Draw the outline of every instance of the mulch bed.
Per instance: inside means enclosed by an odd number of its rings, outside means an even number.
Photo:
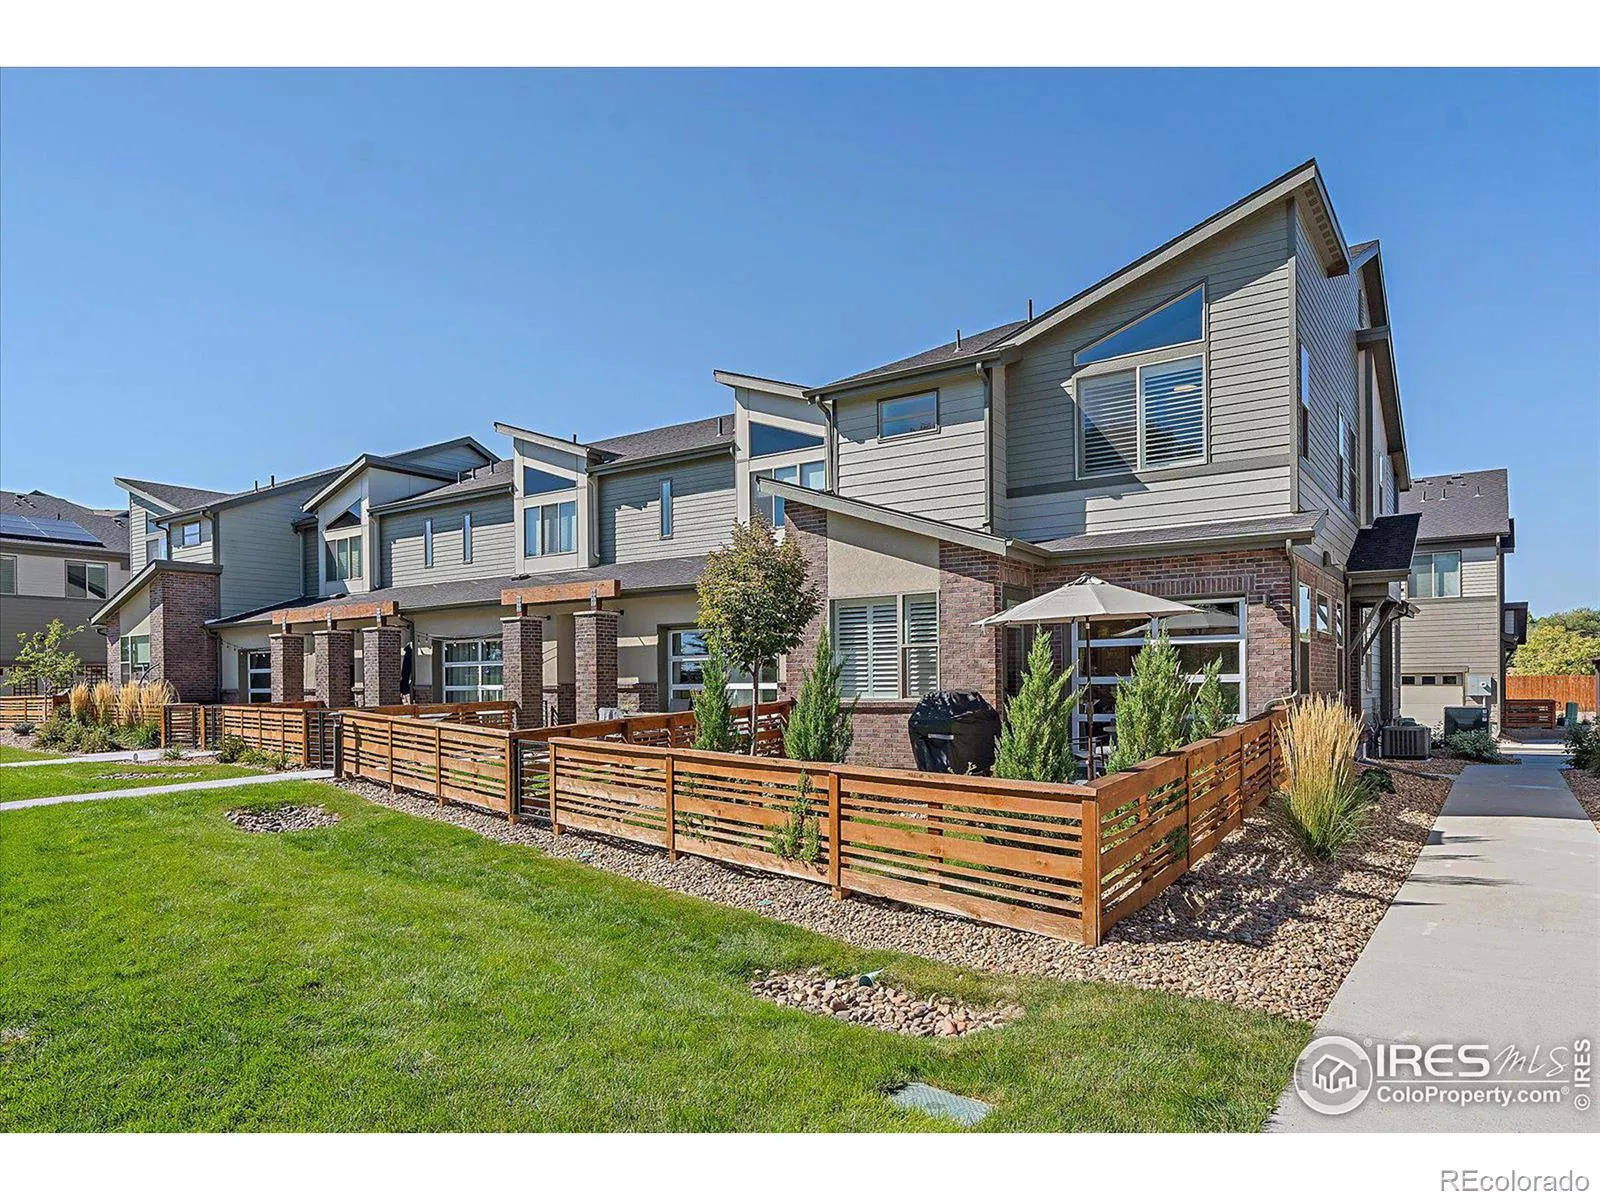
[[[229,810],[226,814],[228,820],[249,833],[278,833],[299,831],[325,827],[337,823],[339,816],[319,806],[278,806],[267,808],[249,808]]]
[[[1384,796],[1367,844],[1342,865],[1309,864],[1280,842],[1265,811],[1259,811],[1161,897],[1112,928],[1104,944],[1094,948],[859,896],[836,902],[825,887],[744,870],[685,855],[673,864],[656,848],[582,834],[555,835],[532,821],[514,825],[497,816],[351,780],[339,784],[380,805],[473,830],[500,842],[526,845],[672,890],[757,912],[867,948],[906,952],[968,968],[1071,980],[1107,981],[1224,1001],[1259,1011],[1312,1022],[1321,1016],[1418,856],[1448,791],[1448,782],[1395,772],[1396,794]]]
[[[984,1029],[998,1028],[1023,1015],[1021,1006],[1007,1005],[988,1010],[975,1009],[945,997],[932,996],[920,1000],[910,993],[865,977],[829,977],[822,968],[783,973],[774,971],[751,982],[751,992],[775,1003],[903,1035],[919,1037],[957,1037]]]
[[[1561,773],[1573,794],[1598,828],[1600,828],[1600,775],[1590,770],[1575,768],[1567,768]]]

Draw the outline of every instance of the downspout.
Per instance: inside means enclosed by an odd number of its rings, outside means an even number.
[[[1291,694],[1299,694],[1303,685],[1309,682],[1300,678],[1299,621],[1298,569],[1293,550],[1294,543],[1292,538],[1285,537],[1285,554],[1291,568],[1290,589],[1289,601],[1291,610],[1291,641],[1293,648],[1291,660]]]
[[[986,453],[984,479],[984,529],[992,533],[994,529],[994,430],[992,412],[992,382],[991,371],[986,368],[984,362],[980,361],[974,366],[982,382],[985,446]]]
[[[838,495],[837,462],[837,432],[835,416],[827,400],[821,397],[814,397],[810,401],[824,418],[825,428],[825,453],[826,491]]]

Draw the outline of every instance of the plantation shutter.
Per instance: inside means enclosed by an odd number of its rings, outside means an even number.
[[[1197,357],[1144,368],[1142,372],[1144,417],[1145,464],[1152,467],[1198,457],[1204,453],[1204,411],[1203,360]]]
[[[919,698],[938,689],[938,607],[936,594],[907,595],[904,599],[904,692],[907,697]]]
[[[899,654],[897,605],[893,599],[836,602],[834,618],[835,647],[842,663],[841,689],[845,695],[869,698],[897,698],[899,694]]]
[[[1077,387],[1082,433],[1083,475],[1111,473],[1133,470],[1138,457],[1137,404],[1135,373],[1131,371],[1083,379]]]

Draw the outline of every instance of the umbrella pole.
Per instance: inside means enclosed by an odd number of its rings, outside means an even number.
[[[1085,620],[1084,627],[1085,634],[1086,692],[1088,703],[1087,744],[1088,748],[1087,767],[1087,779],[1091,781],[1095,778],[1094,745],[1094,718],[1095,712],[1093,686],[1092,634],[1089,622]]]

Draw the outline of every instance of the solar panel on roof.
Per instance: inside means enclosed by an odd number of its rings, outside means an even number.
[[[70,520],[55,518],[30,517],[12,513],[0,514],[0,536],[27,539],[97,545],[99,541],[79,524]]]

